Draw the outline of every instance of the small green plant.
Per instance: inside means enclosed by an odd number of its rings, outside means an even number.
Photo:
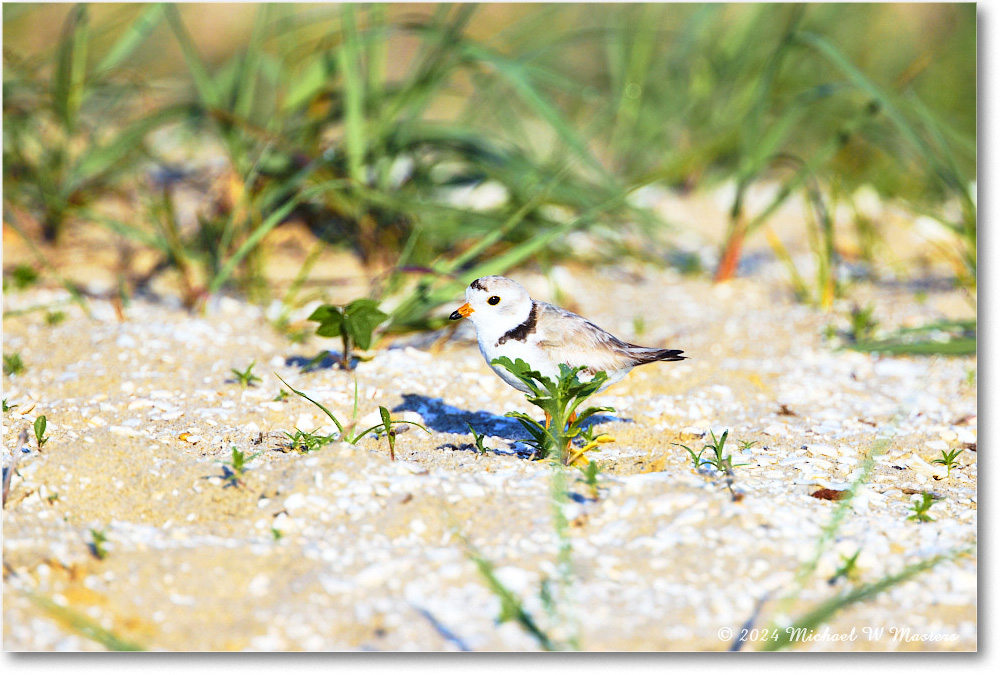
[[[850,322],[850,337],[853,342],[860,343],[869,341],[873,336],[878,323],[874,318],[875,307],[871,303],[862,308],[856,305],[853,307],[849,316]]]
[[[392,420],[387,409],[380,405],[380,415],[383,421],[358,433],[352,431],[357,419],[357,382],[355,382],[355,396],[354,419],[349,427],[345,427],[329,409],[302,392],[295,389],[275,373],[279,380],[295,394],[316,406],[335,424],[339,433],[339,439],[353,445],[357,443],[368,434],[373,432],[386,433],[389,439],[391,457],[394,461],[395,435],[394,426],[406,424],[415,426],[430,434],[429,430],[421,424],[415,422],[402,420]],[[297,437],[309,442],[309,438],[320,439],[319,446],[333,441],[333,436],[326,437],[322,436],[316,437],[296,429]]]
[[[19,291],[28,288],[37,282],[39,278],[38,272],[31,266],[23,264],[18,264],[11,273],[11,278],[14,288]]]
[[[538,596],[550,624],[565,627],[568,636],[562,641],[550,635],[539,621],[525,606],[520,597],[503,583],[496,575],[494,565],[461,534],[469,559],[473,561],[490,590],[501,603],[499,622],[514,621],[528,634],[535,639],[544,651],[580,650],[579,626],[571,607],[574,597],[572,590],[573,577],[572,541],[569,535],[569,526],[563,509],[569,498],[567,490],[567,469],[562,463],[553,463],[550,479],[553,529],[557,546],[555,579],[543,578],[540,584]],[[596,480],[596,471],[590,470]]]
[[[371,347],[374,330],[388,318],[387,314],[378,309],[378,302],[370,299],[358,299],[342,307],[330,305],[321,305],[307,319],[319,323],[316,334],[323,337],[341,337],[343,348],[341,359],[343,369],[352,370],[352,347],[356,346],[364,351]]]
[[[733,483],[735,475],[732,470],[739,466],[746,466],[746,464],[733,464],[733,456],[725,454],[726,439],[729,438],[729,429],[726,429],[720,438],[716,438],[714,431],[708,430],[712,435],[712,442],[705,445],[705,449],[712,451],[713,457],[709,458],[705,461],[726,477],[726,488],[733,497],[733,501],[737,502],[743,499],[743,493],[733,488]]]
[[[489,451],[495,451],[494,449],[485,447],[484,442],[485,434],[480,434],[474,429],[470,423],[466,424],[472,434],[474,439],[474,446],[478,458],[484,455]]]
[[[105,531],[91,528],[89,531],[91,538],[91,542],[89,546],[91,552],[97,560],[104,560],[108,554],[105,544],[107,543],[107,536]]]
[[[720,437],[716,437],[713,430],[710,430],[711,442],[706,443],[700,452],[696,453],[686,445],[673,443],[685,450],[691,459],[696,472],[704,465],[712,467],[725,478],[725,486],[730,492],[734,501],[741,501],[744,493],[734,488],[734,468],[748,465],[744,463],[734,464],[731,455],[726,455],[724,449],[730,431],[726,429]],[[741,441],[741,450],[750,448],[757,441]],[[712,456],[703,459],[704,452],[712,450]]]
[[[282,402],[286,400],[289,396],[288,392],[282,389],[278,393],[272,400],[274,402]]]
[[[65,321],[67,316],[65,312],[60,310],[48,311],[45,315],[45,321],[48,326],[55,326]]]
[[[598,433],[596,424],[592,424],[588,426],[585,426],[573,440],[573,442],[581,447],[580,451],[574,452],[574,455],[588,451],[600,444],[614,442],[615,438],[607,434]]]
[[[257,362],[253,359],[244,371],[233,368],[231,371],[239,384],[245,388],[252,386],[256,382],[262,382],[261,378],[251,372]]]
[[[582,480],[589,489],[591,498],[596,501],[599,496],[599,488],[600,490],[599,479],[600,469],[598,464],[591,459],[586,466],[577,466],[583,475]]]
[[[233,445],[231,459],[227,462],[221,462],[224,474],[223,478],[226,482],[226,486],[241,487],[245,485],[243,478],[248,468],[248,464],[254,459],[262,453],[262,451],[256,453],[248,457],[248,456]]]
[[[383,406],[379,406],[380,416],[383,422],[382,427],[383,430],[386,435],[390,450],[390,455],[391,461],[395,461],[395,446],[396,432],[393,428],[393,421],[387,408]]]
[[[497,577],[494,565],[477,550],[467,543],[467,555],[474,563],[490,590],[499,600],[501,604],[500,613],[496,620],[501,624],[512,620],[517,622],[525,632],[532,636],[544,651],[559,651],[564,648],[545,631],[539,626],[534,617],[524,606],[522,600]]]
[[[941,499],[926,491],[921,494],[920,500],[915,500],[911,507],[912,514],[906,518],[908,521],[923,522],[932,522],[936,520],[927,513],[934,503]]]
[[[15,376],[24,372],[25,366],[21,356],[19,352],[13,352],[15,353],[3,355],[3,370],[6,375],[11,376]]]
[[[493,360],[493,364],[503,367],[529,388],[530,392],[526,396],[528,401],[542,409],[548,422],[544,426],[525,413],[511,411],[505,415],[517,419],[532,437],[524,441],[535,450],[533,455],[539,459],[555,458],[565,464],[573,464],[600,442],[609,442],[608,438],[600,437],[577,451],[570,452],[570,443],[584,431],[586,420],[602,412],[614,412],[612,407],[588,407],[579,413],[575,412],[583,402],[597,391],[607,379],[606,372],[597,372],[589,381],[581,381],[578,376],[586,367],[571,368],[560,363],[560,375],[557,381],[541,375],[520,358],[513,362],[505,356]]]
[[[50,505],[52,505],[59,500],[60,496],[58,492],[54,492],[48,495],[47,495],[46,499]]]
[[[707,448],[703,446],[702,450],[696,453],[689,447],[685,445],[677,443],[673,443],[673,444],[685,450],[689,456],[692,462],[695,471],[699,471],[701,467],[706,461],[701,458]]]
[[[747,464],[732,464],[732,455],[726,455],[724,449],[729,433],[728,429],[722,433],[721,437],[716,437],[714,430],[710,430],[712,442],[706,444],[704,450],[712,450],[713,456],[705,461],[717,470],[724,473],[731,473],[734,468],[741,466],[745,466]]]
[[[282,532],[278,529],[274,527],[271,527],[271,531],[272,539],[275,542],[279,541],[284,536]]]
[[[8,405],[6,397],[2,401],[2,408],[3,412],[8,412],[13,410],[19,406],[16,404]]]
[[[742,452],[748,451],[753,448],[753,447],[758,442],[755,440],[739,440],[740,446],[739,450]]]
[[[946,477],[950,477],[950,472],[952,468],[958,464],[957,457],[962,454],[965,448],[961,448],[948,451],[941,451],[942,457],[932,460],[932,463],[942,465],[947,468],[947,472]]]
[[[289,439],[289,448],[304,453],[308,453],[321,447],[330,444],[336,440],[333,435],[319,435],[314,432],[306,432],[296,428],[294,433],[284,432]]]
[[[292,344],[303,344],[308,336],[310,331],[305,327],[301,327],[294,329],[289,328],[283,331],[286,338]]]
[[[828,585],[835,585],[840,579],[851,580],[856,574],[856,566],[858,558],[862,550],[858,548],[853,555],[849,557],[841,555],[841,564],[828,581]]]
[[[646,324],[644,316],[640,315],[637,315],[633,317],[632,325],[633,323],[633,332],[636,336],[640,336],[644,334],[646,330]]]
[[[46,416],[42,415],[36,418],[33,427],[38,449],[41,450],[43,446],[50,440],[45,435],[47,424]]]
[[[898,572],[888,574],[872,582],[854,584],[829,598],[816,604],[789,622],[772,623],[771,627],[779,637],[762,645],[762,651],[775,651],[797,646],[796,635],[808,634],[850,606],[872,600],[887,591],[942,563],[970,554],[975,550],[975,543],[960,546],[944,553],[924,558],[908,565]],[[791,591],[778,600],[774,612],[777,617],[787,616],[817,569],[819,561],[838,538],[838,530],[851,512],[851,503],[859,488],[870,480],[879,458],[888,446],[889,438],[885,437],[876,442],[866,455],[845,499],[839,501],[816,541],[813,554],[799,567]],[[855,571],[858,552],[851,558],[845,559],[838,572],[843,571],[850,582],[850,574]],[[736,641],[731,649],[739,649],[741,643]],[[838,576],[827,581],[835,583]]]

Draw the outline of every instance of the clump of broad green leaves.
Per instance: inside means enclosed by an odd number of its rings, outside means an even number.
[[[511,360],[505,357],[499,357],[491,362],[506,369],[531,391],[525,395],[528,401],[542,409],[546,416],[547,424],[543,425],[523,412],[508,412],[506,416],[517,419],[531,436],[524,441],[534,449],[534,456],[540,459],[558,458],[563,464],[574,464],[598,444],[614,440],[607,436],[599,436],[581,448],[571,451],[570,446],[573,440],[584,434],[587,420],[595,415],[606,412],[614,412],[614,408],[590,406],[576,413],[585,400],[597,392],[607,380],[607,374],[603,371],[595,374],[592,379],[584,381],[579,378],[579,374],[586,366],[572,368],[560,363],[560,374],[557,381],[542,375],[521,359]]]
[[[352,346],[365,350],[370,349],[375,329],[388,318],[387,314],[378,309],[378,302],[370,299],[357,299],[341,307],[330,305],[321,305],[307,319],[319,323],[316,334],[323,337],[340,337],[343,345],[341,364],[347,370],[351,370]]]

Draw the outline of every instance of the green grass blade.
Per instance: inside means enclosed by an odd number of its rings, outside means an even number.
[[[168,255],[170,254],[169,244],[165,238],[138,228],[136,225],[123,222],[88,209],[81,209],[78,214],[85,219],[103,225],[116,234],[129,238],[146,245]]]
[[[884,113],[895,125],[900,132],[935,171],[943,182],[966,200],[971,200],[959,177],[941,159],[896,106],[892,98],[866,76],[830,42],[821,36],[808,32],[799,32],[794,35],[797,41],[812,48],[821,54],[846,76],[856,86],[877,101]]]
[[[257,11],[250,37],[239,66],[235,95],[234,115],[242,119],[249,119],[255,100],[256,87],[262,56],[263,43],[270,16],[269,12],[270,4],[264,3],[257,6]]]
[[[368,434],[379,429],[383,429],[383,424],[379,423],[364,430],[360,432],[353,434],[354,437],[346,438],[347,442],[354,444],[363,438]]]
[[[498,242],[516,226],[522,222],[525,216],[544,202],[547,193],[543,190],[538,192],[532,199],[526,202],[507,218],[505,222],[480,239],[471,247],[451,260],[439,266],[441,272],[449,274],[461,268],[484,252],[491,246]]]
[[[621,46],[626,53],[620,55],[625,67],[619,68],[620,74],[616,87],[618,100],[614,126],[611,137],[611,145],[619,154],[628,152],[635,146],[636,140],[634,135],[642,104],[641,89],[645,86],[647,78],[656,71],[650,69],[656,43],[657,17],[653,13],[658,13],[661,8],[654,5],[636,5],[636,10],[640,15],[635,24],[635,34],[629,40],[625,40],[625,31],[619,28],[621,39],[609,41],[609,47]],[[629,86],[641,86],[639,95],[630,94]]]
[[[163,3],[148,5],[110,49],[95,69],[95,77],[103,76],[118,66],[139,47],[145,43],[152,31],[163,17]]]
[[[263,238],[287,216],[304,199],[301,195],[287,201],[264,219],[243,242],[234,254],[230,257],[211,281],[208,288],[209,293],[215,293],[225,284],[241,262],[260,242]]]
[[[385,83],[389,41],[385,32],[387,24],[387,4],[376,3],[367,6],[369,20],[368,25],[369,38],[365,42],[366,49],[367,79],[366,89],[370,108],[377,117],[382,109],[382,97],[386,94]]]
[[[967,320],[943,320],[922,326],[900,329],[879,340],[861,340],[847,347],[852,350],[862,352],[874,352],[901,355],[932,355],[955,356],[972,355],[977,354],[976,319]],[[936,332],[948,333],[948,340],[942,341],[928,338],[918,339]]]
[[[875,469],[876,460],[882,455],[889,444],[889,438],[883,437],[876,441],[870,449],[861,465],[861,470],[848,489],[848,494],[845,499],[839,500],[834,510],[816,542],[812,556],[799,570],[795,578],[796,590],[784,600],[786,607],[790,605],[815,571],[822,556],[833,542],[842,523],[849,513],[851,504],[860,487],[867,483]]]
[[[367,183],[363,165],[366,151],[364,121],[364,82],[361,76],[361,57],[356,24],[354,6],[350,3],[342,5],[342,27],[343,43],[338,53],[339,64],[344,86],[344,106],[345,148],[348,164],[348,174],[356,184],[363,185]]]
[[[328,418],[332,420],[337,427],[342,437],[345,429],[334,414],[327,408],[304,393],[294,388],[281,378],[281,376],[276,373],[273,374],[290,390],[297,395],[313,404],[326,414]]]
[[[53,80],[52,101],[65,129],[71,131],[75,129],[76,116],[82,103],[84,93],[84,82],[86,67],[89,15],[85,4],[77,4],[70,12],[63,26],[56,54],[56,70]]]
[[[281,114],[288,114],[305,106],[319,94],[334,77],[336,70],[336,63],[326,51],[314,56],[303,68],[288,85],[288,89],[281,103]]]
[[[513,619],[538,642],[542,649],[546,651],[558,651],[559,647],[537,624],[532,616],[524,607],[522,601],[496,576],[493,564],[467,542],[468,550],[467,556],[472,560],[491,591],[501,601],[501,617]]]
[[[953,356],[968,356],[977,354],[977,342],[975,338],[958,338],[947,342],[927,341],[904,343],[889,341],[860,342],[849,346],[850,350],[869,353],[880,353],[896,355],[912,355],[925,356],[930,355]]]
[[[874,582],[859,586],[842,595],[838,595],[818,605],[783,630],[775,632],[779,637],[774,640],[768,640],[761,649],[764,651],[777,651],[798,643],[795,639],[796,632],[807,635],[832,619],[836,614],[852,605],[872,600],[884,592],[907,581],[921,573],[929,570],[944,562],[950,561],[972,552],[975,547],[969,546],[959,548],[947,553],[933,556],[907,566],[898,573],[887,575]]]
[[[165,7],[165,15],[172,29],[180,47],[200,100],[205,107],[212,108],[220,108],[222,103],[221,94],[183,23],[178,7],[168,3]]]
[[[125,127],[107,144],[89,149],[74,168],[64,190],[66,194],[71,194],[89,181],[96,179],[107,173],[122,169],[121,163],[127,156],[140,148],[150,132],[162,126],[179,120],[190,114],[191,108],[185,105],[178,105],[159,109]]]
[[[30,592],[26,592],[27,597],[51,617],[68,626],[83,636],[100,644],[112,651],[145,651],[145,647],[120,637],[113,632],[103,628],[96,621],[85,615],[70,608],[57,603],[48,597]]]
[[[573,127],[562,115],[553,103],[538,91],[534,85],[530,74],[523,64],[506,58],[480,46],[468,43],[463,46],[469,58],[489,64],[510,83],[524,102],[546,121],[559,138],[580,158],[608,182],[612,182],[612,178],[589,150],[585,142],[578,136]]]
[[[435,93],[441,90],[448,76],[458,64],[455,46],[460,43],[462,33],[477,10],[476,4],[468,3],[459,5],[452,20],[447,22],[451,6],[443,3],[436,6],[434,15],[429,25],[414,26],[410,29],[423,37],[412,61],[412,66],[399,91],[386,101],[382,115],[383,127],[378,134],[384,136],[389,132],[388,125],[404,114],[409,120],[422,118]]]

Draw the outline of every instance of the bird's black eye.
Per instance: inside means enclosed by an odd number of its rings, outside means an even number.
[[[499,296],[491,296],[488,300],[488,304],[493,305],[497,305],[500,301],[501,300]]]

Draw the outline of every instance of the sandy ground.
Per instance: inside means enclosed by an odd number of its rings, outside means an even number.
[[[846,301],[827,314],[791,300],[781,269],[772,262],[727,285],[641,265],[516,274],[536,298],[553,300],[553,279],[563,294],[559,300],[625,339],[686,350],[689,361],[641,367],[592,402],[616,408],[598,426],[616,439],[593,456],[602,469],[597,498],[571,473],[571,500],[561,507],[570,522],[570,585],[559,588],[550,465],[527,460],[518,423],[502,415],[509,410],[535,411],[485,367],[468,324],[442,343],[431,335],[398,340],[349,373],[328,362],[306,373],[301,364],[338,341],[315,338],[296,345],[272,329],[263,309],[223,297],[198,316],[153,298],[135,299],[119,320],[109,302],[94,300],[92,320],[70,304],[64,322],[48,326],[39,311],[4,318],[3,352],[20,352],[27,370],[3,379],[4,397],[16,408],[4,414],[4,465],[17,452],[20,460],[3,515],[4,650],[103,650],[37,598],[70,607],[127,642],[159,650],[533,650],[539,644],[515,622],[498,623],[501,606],[469,556],[474,546],[548,634],[590,650],[725,650],[758,608],[754,629],[781,623],[842,592],[977,540],[976,358],[892,358],[839,350],[823,336],[827,324],[846,329]],[[826,633],[795,645],[798,650],[976,650],[977,560],[973,552],[837,614]],[[430,428],[430,435],[411,425],[400,433],[393,463],[385,439],[370,435],[355,445],[333,444],[305,455],[289,449],[285,432],[332,428],[315,406],[293,396],[282,399],[276,373],[350,421],[357,384],[360,423],[376,424],[378,405]],[[875,304],[883,326],[919,325],[938,318],[975,316],[968,303],[946,284],[924,283],[922,295],[900,282],[855,285],[852,299]],[[782,605],[838,503],[809,496],[821,488],[846,489],[873,448],[880,450],[875,470],[795,601]],[[711,472],[695,470],[681,443],[696,449],[729,428],[739,502]],[[6,310],[62,301],[62,290],[38,288],[6,296]],[[48,418],[48,444],[22,453],[15,440],[41,414]],[[240,486],[228,481],[223,466],[234,447],[254,457]],[[925,490],[944,498],[930,509],[934,522],[907,521],[915,495]],[[229,371],[254,361],[262,383],[242,388]],[[966,448],[950,476],[932,462],[944,450]],[[547,614],[539,589],[547,578],[558,598],[557,613]],[[859,551],[852,577],[829,583],[843,560]],[[466,423],[487,434],[485,456],[475,453]],[[91,529],[106,533],[104,559],[93,554]],[[758,630],[744,648],[759,650],[768,634]]]

